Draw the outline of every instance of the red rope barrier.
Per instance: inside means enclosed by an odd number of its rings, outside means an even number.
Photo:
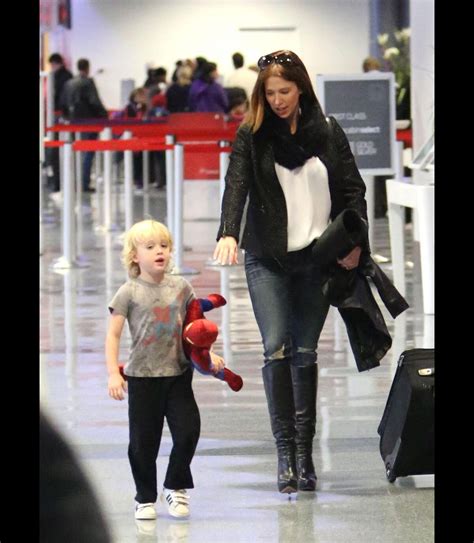
[[[49,147],[47,148],[55,147],[59,147],[63,146],[65,142],[64,141],[54,140],[44,140],[44,147]]]
[[[161,138],[135,138],[124,140],[79,140],[72,143],[73,150],[78,151],[124,151],[128,150],[137,151],[154,151],[173,150],[175,145],[165,144]],[[201,144],[197,143],[183,142],[184,149],[185,153],[207,153],[226,152],[230,153],[232,150],[231,146],[220,147],[216,144]],[[44,140],[44,147],[60,147],[69,142],[54,140]]]
[[[173,126],[173,125],[164,123],[148,124],[117,124],[113,125],[95,124],[57,124],[51,127],[47,127],[46,132],[100,132],[105,128],[112,128],[113,135],[120,135],[129,130],[136,137],[148,136],[163,137],[170,134],[174,135],[178,141],[183,138],[206,139],[234,141],[237,126],[225,127],[227,128],[206,126],[198,127]]]
[[[72,144],[74,150],[79,151],[125,151],[129,150],[136,151],[156,151],[173,150],[175,146],[152,141],[144,141],[136,139],[134,140],[129,139],[127,140],[81,140],[77,141]]]
[[[46,128],[46,132],[101,132],[107,126],[101,125],[90,124],[86,125],[82,124],[80,125],[58,124]]]

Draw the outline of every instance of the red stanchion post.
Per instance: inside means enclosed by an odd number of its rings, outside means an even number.
[[[76,179],[75,187],[76,193],[76,216],[77,220],[76,225],[76,260],[83,267],[88,266],[89,259],[84,255],[83,248],[83,225],[82,202],[83,198],[82,183],[82,154],[79,150],[74,153],[75,180]],[[81,132],[75,132],[74,137],[75,141],[81,141]]]
[[[129,150],[124,150],[124,185],[125,207],[125,231],[132,227],[133,223],[133,151]],[[130,140],[133,134],[129,131],[125,131],[123,137],[124,140]]]
[[[76,156],[76,181],[77,179],[76,188],[76,196],[78,205],[80,210],[82,203],[82,154],[80,151],[76,151],[75,158]],[[81,132],[75,132],[75,140],[80,141],[82,137]]]
[[[183,263],[183,258],[182,235],[183,231],[182,216],[182,189],[184,173],[184,149],[182,144],[176,144],[174,148],[174,215],[173,231],[175,246],[175,265],[176,273],[180,273]]]
[[[220,151],[219,156],[219,179],[220,199],[221,203],[225,188],[225,176],[227,172],[229,161],[230,153],[227,151]],[[219,143],[219,147],[223,148],[224,147],[228,147],[229,142],[222,140]]]
[[[221,326],[223,342],[223,355],[227,367],[231,367],[232,359],[231,338],[230,327],[231,295],[230,290],[230,266],[223,266],[219,268],[220,276],[220,293],[227,301],[226,305],[221,308]]]
[[[142,164],[143,186],[143,190],[144,192],[148,192],[149,188],[150,167],[149,166],[150,155],[149,151],[143,150],[142,153]]]
[[[94,159],[95,165],[94,163],[95,177],[96,188],[97,194],[99,191],[99,185],[103,186],[103,157],[102,153],[96,151]],[[99,132],[98,137],[99,140],[106,139],[105,134],[105,128]]]
[[[183,262],[183,204],[184,158],[184,150],[182,144],[176,144],[174,148],[174,224],[175,264],[171,273],[181,275],[191,275],[200,273],[196,269],[184,267]]]
[[[173,237],[174,235],[174,150],[166,150],[165,154],[166,166],[166,188],[167,210],[167,225]],[[165,139],[166,145],[175,145],[175,137],[172,135],[166,135]]]
[[[230,153],[228,150],[229,142],[224,140],[219,140],[219,148],[228,148],[225,150],[221,150],[219,154],[219,193],[220,197],[219,208],[219,213],[221,208],[223,196],[225,188],[225,176],[228,168],[229,162]],[[210,257],[206,263],[207,266],[223,266]],[[222,295],[226,298],[225,294]]]
[[[117,228],[115,224],[112,224],[112,164],[113,154],[111,150],[103,150],[104,170],[104,231],[112,231]],[[112,128],[108,127],[103,130],[104,140],[112,140]]]
[[[76,241],[75,236],[74,211],[74,190],[72,146],[70,142],[66,142],[62,148],[63,153],[62,186],[63,199],[62,214],[62,256],[54,263],[53,268],[56,270],[66,269],[76,267],[76,262],[75,245]]]

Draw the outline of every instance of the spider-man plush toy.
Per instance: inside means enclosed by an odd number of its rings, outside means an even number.
[[[212,366],[210,354],[210,348],[217,338],[218,332],[217,326],[214,322],[207,320],[204,316],[204,312],[224,305],[227,303],[224,297],[218,294],[211,294],[206,298],[199,298],[191,301],[188,306],[184,322],[183,331],[183,346],[186,356],[200,373],[207,375],[212,375],[217,378],[226,382],[232,390],[238,391],[242,388],[243,384],[242,378],[227,368],[225,368],[217,373],[211,371]]]
[[[204,312],[224,305],[227,303],[224,297],[218,294],[211,294],[206,298],[202,298],[194,299],[189,303],[185,317],[183,328],[183,348],[186,356],[200,373],[207,375],[212,375],[217,378],[226,382],[232,390],[238,391],[242,388],[243,384],[242,378],[227,368],[225,368],[217,373],[211,372],[212,364],[210,354],[210,348],[217,338],[218,332],[217,326],[214,322],[207,320],[204,316]],[[122,376],[126,381],[126,376],[123,371],[125,365],[120,363],[119,369]]]

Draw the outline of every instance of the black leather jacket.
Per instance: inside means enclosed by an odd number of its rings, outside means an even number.
[[[284,256],[287,252],[287,212],[284,194],[276,174],[274,154],[271,141],[255,137],[248,126],[243,125],[238,130],[230,158],[222,204],[221,222],[217,237],[217,241],[223,236],[232,236],[239,241],[241,222],[247,195],[249,200],[244,231],[240,244],[241,248],[257,256],[264,257],[275,257]],[[333,117],[329,117],[330,135],[326,151],[318,156],[327,168],[331,203],[330,216],[332,220],[346,208],[353,208],[366,220],[365,184],[358,170],[346,136],[342,128]],[[370,251],[367,237],[363,247],[363,254],[368,255]]]
[[[94,118],[107,118],[107,112],[99,96],[95,83],[93,79],[82,75],[78,75],[72,79],[68,80],[65,84],[61,95],[60,104],[66,118],[72,120]]]

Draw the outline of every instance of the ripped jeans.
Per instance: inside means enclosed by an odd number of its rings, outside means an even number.
[[[299,251],[290,252],[283,258],[262,258],[245,252],[245,269],[250,296],[255,316],[262,337],[265,364],[277,359],[288,359],[290,363],[299,366],[311,365],[317,363],[317,348],[319,337],[329,310],[329,304],[322,292],[320,274],[314,262],[311,252],[313,244]]]

